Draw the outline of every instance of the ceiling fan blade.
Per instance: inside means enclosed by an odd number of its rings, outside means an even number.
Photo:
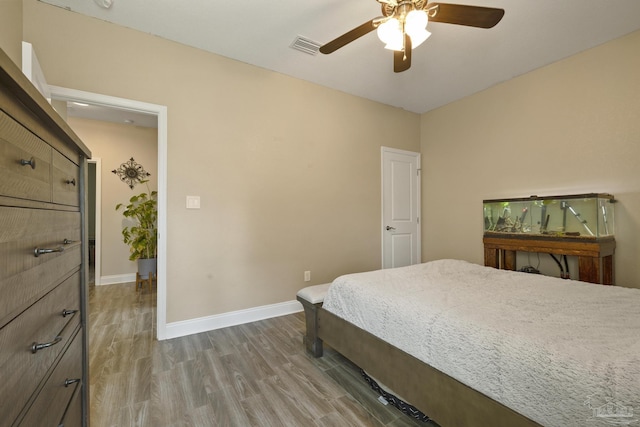
[[[349,43],[367,34],[375,29],[374,23],[375,19],[372,19],[348,32],[329,42],[319,48],[319,51],[324,54],[329,54],[335,51]]]
[[[441,3],[429,3],[425,8],[429,13],[429,21],[462,25],[483,28],[491,28],[497,24],[502,18],[505,12],[503,9]],[[434,16],[430,15],[435,12]]]
[[[411,59],[412,51],[411,40],[409,36],[405,33],[404,47],[404,51],[394,51],[394,72],[399,73],[405,71],[409,69],[411,65]]]

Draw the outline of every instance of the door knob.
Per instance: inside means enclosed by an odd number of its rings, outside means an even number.
[[[389,231],[395,230],[395,227],[387,226],[386,225],[386,230]]]

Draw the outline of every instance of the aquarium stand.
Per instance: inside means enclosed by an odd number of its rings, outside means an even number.
[[[607,237],[594,239],[540,236],[494,233],[485,233],[483,238],[484,248],[484,258],[485,266],[509,270],[516,270],[516,253],[520,251],[572,256],[578,256],[579,280],[598,284],[614,285],[614,261],[615,241],[614,237]]]

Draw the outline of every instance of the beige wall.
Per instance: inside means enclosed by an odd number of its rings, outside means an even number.
[[[306,285],[327,282],[344,273],[380,268],[380,146],[387,146],[419,152],[420,115],[368,101],[87,17],[30,0],[24,0],[24,37],[35,46],[48,81],[55,85],[168,106],[168,224],[167,321],[172,322],[292,300],[297,290]],[[201,196],[201,210],[185,210],[186,195]],[[304,270],[311,270],[312,282],[303,282]]]
[[[302,271],[312,270],[312,283],[326,282],[343,273],[380,267],[379,147],[383,145],[423,152],[423,260],[451,257],[482,263],[481,200],[491,198],[610,191],[620,202],[616,207],[617,234],[616,270],[618,283],[639,287],[640,273],[635,267],[640,256],[640,182],[637,171],[640,157],[640,65],[638,32],[538,70],[423,115],[423,117],[347,95],[36,2],[24,0],[24,38],[35,45],[50,84],[169,106],[168,198],[168,318],[171,322],[290,300],[302,283]],[[186,211],[185,195],[200,195],[203,209]],[[15,39],[16,30],[3,30],[0,41]]]
[[[607,192],[616,196],[616,276],[618,284],[640,287],[640,271],[637,267],[640,260],[640,54],[640,31],[550,65],[423,115],[421,119],[421,147],[423,162],[423,260],[451,257],[482,263],[482,200],[495,198]]]
[[[133,190],[111,172],[132,157],[150,173],[148,186],[152,190],[157,190],[157,153],[157,129],[69,117],[68,123],[76,133],[91,150],[93,158],[100,158],[102,164],[101,183],[102,195],[101,200],[102,238],[101,247],[102,251],[100,276],[110,281],[109,276],[136,273],[137,263],[128,260],[129,254],[128,248],[122,241],[121,231],[125,220],[120,211],[115,211],[115,206],[119,203],[127,203],[130,197],[149,190],[145,184],[137,184]]]
[[[22,56],[22,41],[23,23],[22,0],[0,0],[0,48],[19,66],[21,66]]]

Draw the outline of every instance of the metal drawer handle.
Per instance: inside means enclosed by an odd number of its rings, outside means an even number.
[[[76,309],[70,309],[72,310],[67,309],[63,309],[61,315],[62,313],[62,317],[65,317],[69,315],[73,315],[79,311]]]
[[[76,379],[67,379],[69,378],[65,379],[64,386],[67,387],[70,385],[77,383],[78,383],[82,380],[78,378]]]
[[[50,347],[62,341],[62,336],[56,336],[53,341],[51,341],[47,343],[40,343],[34,342],[32,345],[31,350],[33,354],[37,353],[37,351]]]
[[[35,169],[36,167],[36,161],[34,157],[31,157],[29,160],[23,159],[20,160],[20,164],[24,166],[29,165],[30,165],[32,169]]]
[[[64,182],[67,184],[70,184],[74,186],[76,185],[76,181],[75,178],[71,178],[73,179],[68,179]]]
[[[59,248],[49,249],[44,249],[36,247],[34,251],[34,257],[38,257],[43,254],[47,254],[57,252],[63,252],[65,248],[62,246],[57,247]]]

